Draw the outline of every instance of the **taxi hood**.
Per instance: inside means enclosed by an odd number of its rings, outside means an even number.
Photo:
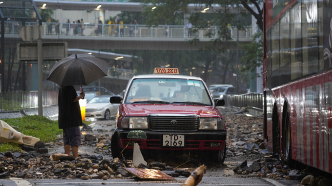
[[[146,116],[150,114],[195,114],[200,116],[201,117],[218,117],[219,115],[217,109],[212,106],[189,105],[179,104],[127,104],[123,104],[122,107],[123,107],[123,111],[126,116]]]

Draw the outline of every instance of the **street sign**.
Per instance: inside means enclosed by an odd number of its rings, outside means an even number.
[[[42,50],[43,60],[59,60],[64,58],[67,57],[67,43],[65,42],[61,42],[57,43],[43,43],[42,46]],[[27,61],[37,61],[38,59],[38,50],[37,43],[18,43],[17,46],[17,58],[18,60]]]
[[[44,27],[40,25],[35,25],[31,26],[23,26],[20,31],[19,34],[21,37],[23,41],[37,41],[38,39],[42,39],[42,35]]]

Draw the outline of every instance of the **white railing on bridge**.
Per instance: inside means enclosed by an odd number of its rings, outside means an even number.
[[[209,30],[208,28],[202,29],[197,29],[195,33],[192,27],[192,33],[188,32],[187,26],[177,25],[162,25],[149,27],[145,25],[119,24],[96,24],[64,23],[49,23],[43,22],[44,31],[43,35],[49,35],[72,36],[70,37],[79,36],[108,37],[116,37],[151,38],[192,38],[196,37],[199,39],[210,39],[217,38],[217,26],[212,26]],[[5,21],[5,34],[18,34],[21,29],[22,25],[19,24],[22,22],[9,21]],[[246,27],[245,30],[239,30],[239,39],[252,39],[252,34],[251,27]],[[237,27],[229,27],[229,32],[232,38],[236,40],[237,34]],[[39,23],[33,22],[29,22],[25,25],[35,25]]]

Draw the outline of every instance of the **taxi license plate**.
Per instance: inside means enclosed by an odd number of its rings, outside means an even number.
[[[163,146],[168,147],[184,147],[184,141],[185,143],[184,136],[185,135],[163,135]]]

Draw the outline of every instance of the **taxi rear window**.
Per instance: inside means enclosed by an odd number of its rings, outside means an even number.
[[[177,79],[154,78],[152,79],[134,79],[128,91],[126,98],[125,103],[130,103],[142,101],[156,101],[175,102],[179,103],[183,102],[187,102],[200,103],[206,105],[212,105],[209,95],[202,81],[197,80]]]

